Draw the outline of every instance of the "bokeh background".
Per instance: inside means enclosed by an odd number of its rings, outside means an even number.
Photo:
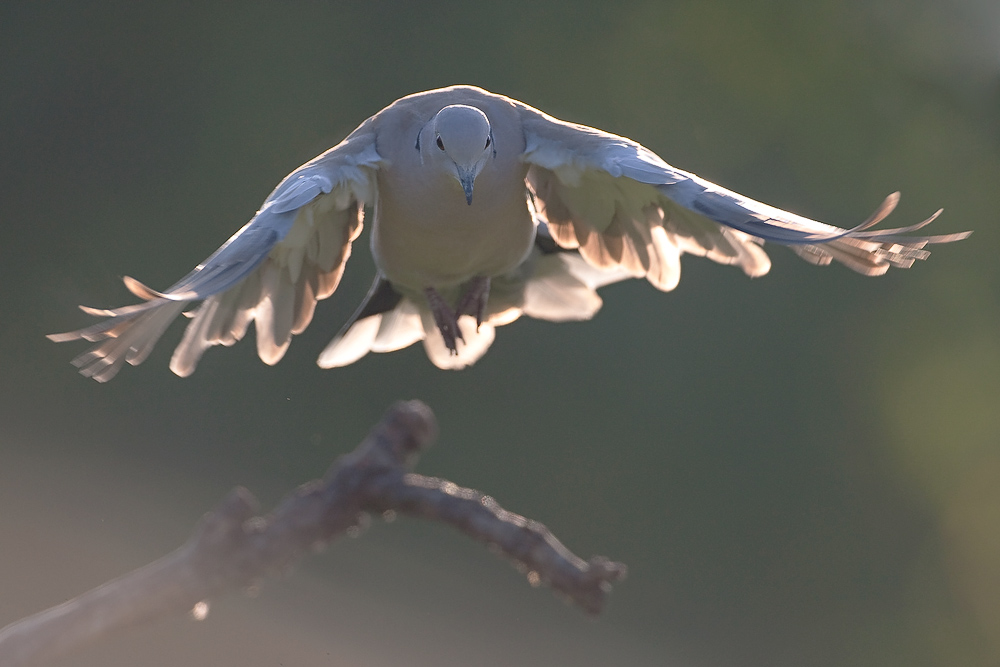
[[[214,601],[208,620],[168,619],[68,658],[59,665],[634,665],[987,666],[1000,660],[1000,5],[992,0],[532,2],[2,3],[0,20],[0,625],[60,602],[180,545],[198,518],[236,484],[248,485],[267,507],[356,444],[394,399],[418,397],[433,406],[442,436],[418,470],[489,492],[508,508],[545,522],[572,550],[626,561],[631,572],[597,621],[528,585],[508,564],[443,527],[402,519],[331,547],[252,599],[236,594]],[[808,265],[783,248],[771,248],[773,270],[761,280],[689,256],[677,291],[663,295],[638,280],[605,288],[605,307],[591,323],[554,325],[525,319],[501,330],[488,356],[458,374],[432,368],[419,346],[328,372],[314,359],[361,299],[374,272],[364,235],[340,288],[275,368],[257,361],[252,340],[208,353],[194,376],[180,380],[166,368],[181,325],[177,322],[148,361],[102,386],[78,376],[68,361],[85,347],[51,344],[42,335],[87,324],[76,304],[113,307],[131,300],[118,279],[128,274],[158,288],[171,284],[241,226],[285,173],[335,143],[368,116],[403,94],[455,83],[472,83],[518,98],[560,117],[631,136],[676,165],[768,203],[845,226],[862,221],[889,191],[904,192],[893,223],[909,224],[945,207],[933,233],[976,230],[969,241],[936,249],[929,262],[876,279]]]

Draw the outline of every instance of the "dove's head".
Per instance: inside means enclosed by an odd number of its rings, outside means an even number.
[[[457,104],[443,107],[426,126],[428,131],[424,138],[428,142],[427,153],[434,156],[432,160],[448,170],[460,184],[470,205],[472,201],[474,182],[486,164],[488,158],[495,155],[492,130],[488,117],[479,109],[470,106]]]

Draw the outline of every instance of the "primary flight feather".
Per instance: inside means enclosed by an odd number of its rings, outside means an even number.
[[[771,268],[764,241],[785,245],[818,266],[835,260],[864,275],[882,275],[892,266],[905,268],[928,256],[927,245],[964,239],[969,232],[939,236],[910,235],[938,216],[905,228],[872,230],[897,205],[898,194],[890,195],[867,221],[849,230],[824,224],[749,199],[673,167],[644,147],[624,137],[555,119],[523,103],[473,87],[457,86],[405,96],[365,121],[341,143],[287,175],[253,218],[205,261],[168,289],[158,292],[127,276],[125,286],[144,302],[109,310],[81,307],[104,321],[76,331],[48,336],[57,342],[81,339],[99,343],[73,361],[82,374],[104,383],[127,363],[143,362],[172,320],[198,302],[169,366],[178,375],[189,376],[208,347],[235,344],[254,322],[259,357],[270,365],[280,360],[291,340],[310,323],[316,302],[335,292],[368,206],[373,210],[371,246],[378,273],[364,303],[318,358],[322,368],[351,364],[369,352],[394,351],[422,340],[430,361],[442,368],[462,368],[475,362],[491,345],[496,328],[523,315],[554,321],[589,319],[601,306],[598,287],[630,277],[644,277],[661,290],[673,290],[680,277],[680,256],[686,252],[740,267],[748,276],[762,276]]]

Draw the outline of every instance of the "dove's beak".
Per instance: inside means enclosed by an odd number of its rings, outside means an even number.
[[[474,167],[467,170],[460,167],[458,169],[458,179],[463,189],[468,204],[471,205],[472,201],[474,184],[477,174]]]

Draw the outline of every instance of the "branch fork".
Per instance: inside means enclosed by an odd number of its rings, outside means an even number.
[[[357,535],[373,512],[390,518],[398,514],[447,523],[513,562],[533,586],[544,585],[591,615],[602,611],[613,584],[626,576],[626,565],[598,556],[585,561],[573,554],[542,524],[503,509],[492,497],[445,480],[410,472],[418,456],[437,437],[437,425],[431,409],[417,400],[394,404],[355,450],[335,461],[322,479],[308,482],[291,493],[270,513],[260,517],[255,497],[243,487],[237,487],[200,521],[192,536],[182,547],[154,562],[66,602],[18,621],[0,630],[0,664],[11,667],[30,664],[60,655],[117,631],[169,613],[190,612],[196,618],[205,618],[208,600],[230,590],[255,590],[264,579],[284,575],[306,554],[322,550],[339,535]]]

